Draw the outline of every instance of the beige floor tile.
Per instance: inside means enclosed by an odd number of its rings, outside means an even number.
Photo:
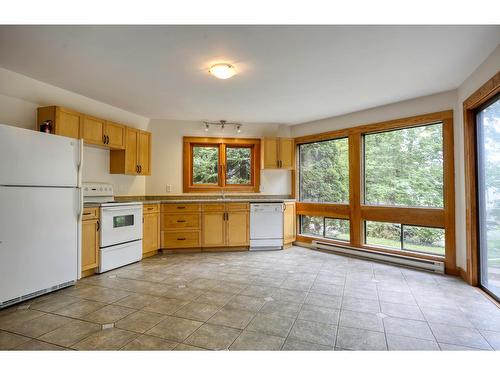
[[[182,344],[177,345],[174,350],[177,351],[206,351],[207,349],[196,347],[194,346],[181,343]]]
[[[80,318],[84,316],[100,309],[106,305],[105,303],[93,301],[85,300],[80,301],[64,307],[53,312],[55,314],[66,316],[74,318]]]
[[[39,337],[39,341],[40,340],[61,346],[66,347],[70,347],[80,341],[94,333],[101,330],[101,326],[98,324],[88,322],[80,321],[74,321]]]
[[[177,310],[173,315],[183,318],[205,322],[213,316],[219,309],[219,307],[212,305],[201,303],[194,302],[190,302],[190,303]]]
[[[169,341],[158,337],[146,335],[141,335],[130,342],[121,349],[122,350],[171,350],[175,348],[178,344],[177,342]]]
[[[145,311],[137,311],[116,322],[115,327],[139,333],[143,333],[152,328],[167,316],[159,314]]]
[[[53,312],[64,307],[75,303],[81,301],[79,298],[74,297],[66,295],[55,295],[54,297],[31,304],[30,305],[30,309],[42,311],[47,312]]]
[[[56,315],[46,314],[37,318],[12,324],[9,328],[9,331],[33,338],[36,338],[44,334],[73,321],[73,319]]]
[[[105,329],[95,333],[83,340],[72,346],[72,348],[79,350],[117,350],[121,348],[138,336],[139,334],[128,331],[123,330],[116,328],[109,329]]]
[[[174,317],[167,317],[151,329],[145,333],[147,334],[178,342],[182,342],[190,335],[199,328],[202,324],[201,322],[190,320]]]
[[[8,332],[4,331],[0,331],[0,350],[9,350],[14,348],[18,346],[31,340],[31,339],[24,336],[22,336]]]
[[[256,332],[243,331],[240,335],[229,348],[231,350],[280,350],[285,340],[284,338],[275,336],[268,335]]]
[[[113,303],[113,304],[131,308],[136,309],[141,309],[151,304],[160,300],[160,297],[148,295],[133,293],[128,296]]]
[[[44,351],[49,351],[68,350],[64,348],[53,344],[52,344],[34,339],[33,339],[21,345],[14,349],[15,350],[19,350]]]
[[[187,344],[212,350],[223,350],[228,348],[236,339],[240,334],[242,330],[227,327],[209,324],[205,324],[194,332],[185,342]]]
[[[255,315],[255,313],[247,311],[242,310],[238,310],[226,308],[222,308],[221,310],[216,313],[213,317],[208,320],[208,323],[216,325],[222,325],[228,327],[240,329],[244,329],[252,319]]]
[[[82,319],[92,322],[100,324],[113,323],[127,316],[136,311],[136,310],[121,306],[108,305],[100,309],[82,317]]]
[[[156,313],[169,315],[174,313],[189,302],[187,301],[176,299],[161,298],[161,299],[143,308],[144,311],[154,312]]]
[[[0,316],[0,329],[8,330],[12,325],[31,320],[42,316],[46,314],[46,313],[40,311],[32,310],[12,310],[8,313]]]

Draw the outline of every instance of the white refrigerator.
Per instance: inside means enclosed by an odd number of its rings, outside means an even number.
[[[81,190],[82,141],[75,139],[38,132],[0,124],[0,308],[73,284],[79,277],[80,248],[82,203]]]

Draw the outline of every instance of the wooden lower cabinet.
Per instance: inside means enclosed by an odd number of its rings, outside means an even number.
[[[100,231],[99,212],[99,208],[85,208],[83,213],[82,230],[82,243],[81,266],[83,274],[88,273],[98,267],[99,263],[99,245],[100,239],[99,235]]]
[[[159,204],[145,204],[143,208],[143,258],[155,255],[160,248],[160,215]]]
[[[161,248],[166,249],[181,249],[237,247],[249,247],[249,203],[217,203],[195,204],[173,204],[162,204],[161,211]]]
[[[283,224],[284,222],[284,245],[289,245],[296,240],[296,209],[295,202],[285,202],[284,219]]]
[[[226,246],[249,246],[249,211],[238,211],[234,212],[227,212],[226,227]]]
[[[225,212],[224,211],[220,212],[202,212],[202,247],[221,247],[225,246],[226,242]]]

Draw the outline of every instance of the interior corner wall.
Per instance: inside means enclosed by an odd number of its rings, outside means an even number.
[[[0,123],[35,130],[36,126],[36,111],[39,106],[59,105],[78,111],[118,122],[128,126],[147,130],[149,119],[86,97],[2,68],[0,68]],[[146,177],[142,176],[109,175],[109,150],[102,149],[88,146],[84,146],[83,181],[88,182],[107,182],[115,185],[115,195],[145,195]]]
[[[146,180],[146,194],[151,195],[183,194],[182,178],[183,154],[183,136],[217,137],[235,137],[258,138],[266,136],[275,136],[290,137],[290,130],[288,126],[272,123],[244,123],[241,134],[236,133],[234,127],[228,126],[222,131],[213,127],[206,132],[202,122],[196,121],[164,120],[150,120],[149,129],[152,134],[152,175]],[[291,171],[279,170],[261,170],[261,194],[270,194],[287,195],[291,193]],[[171,191],[167,192],[167,185],[171,185]]]

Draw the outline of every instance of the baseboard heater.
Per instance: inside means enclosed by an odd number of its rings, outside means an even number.
[[[313,240],[311,245],[313,248],[327,250],[339,253],[363,258],[367,258],[385,262],[392,263],[409,267],[421,269],[437,273],[444,274],[444,262],[422,259],[395,254],[391,254],[368,250],[363,250],[351,248]]]

